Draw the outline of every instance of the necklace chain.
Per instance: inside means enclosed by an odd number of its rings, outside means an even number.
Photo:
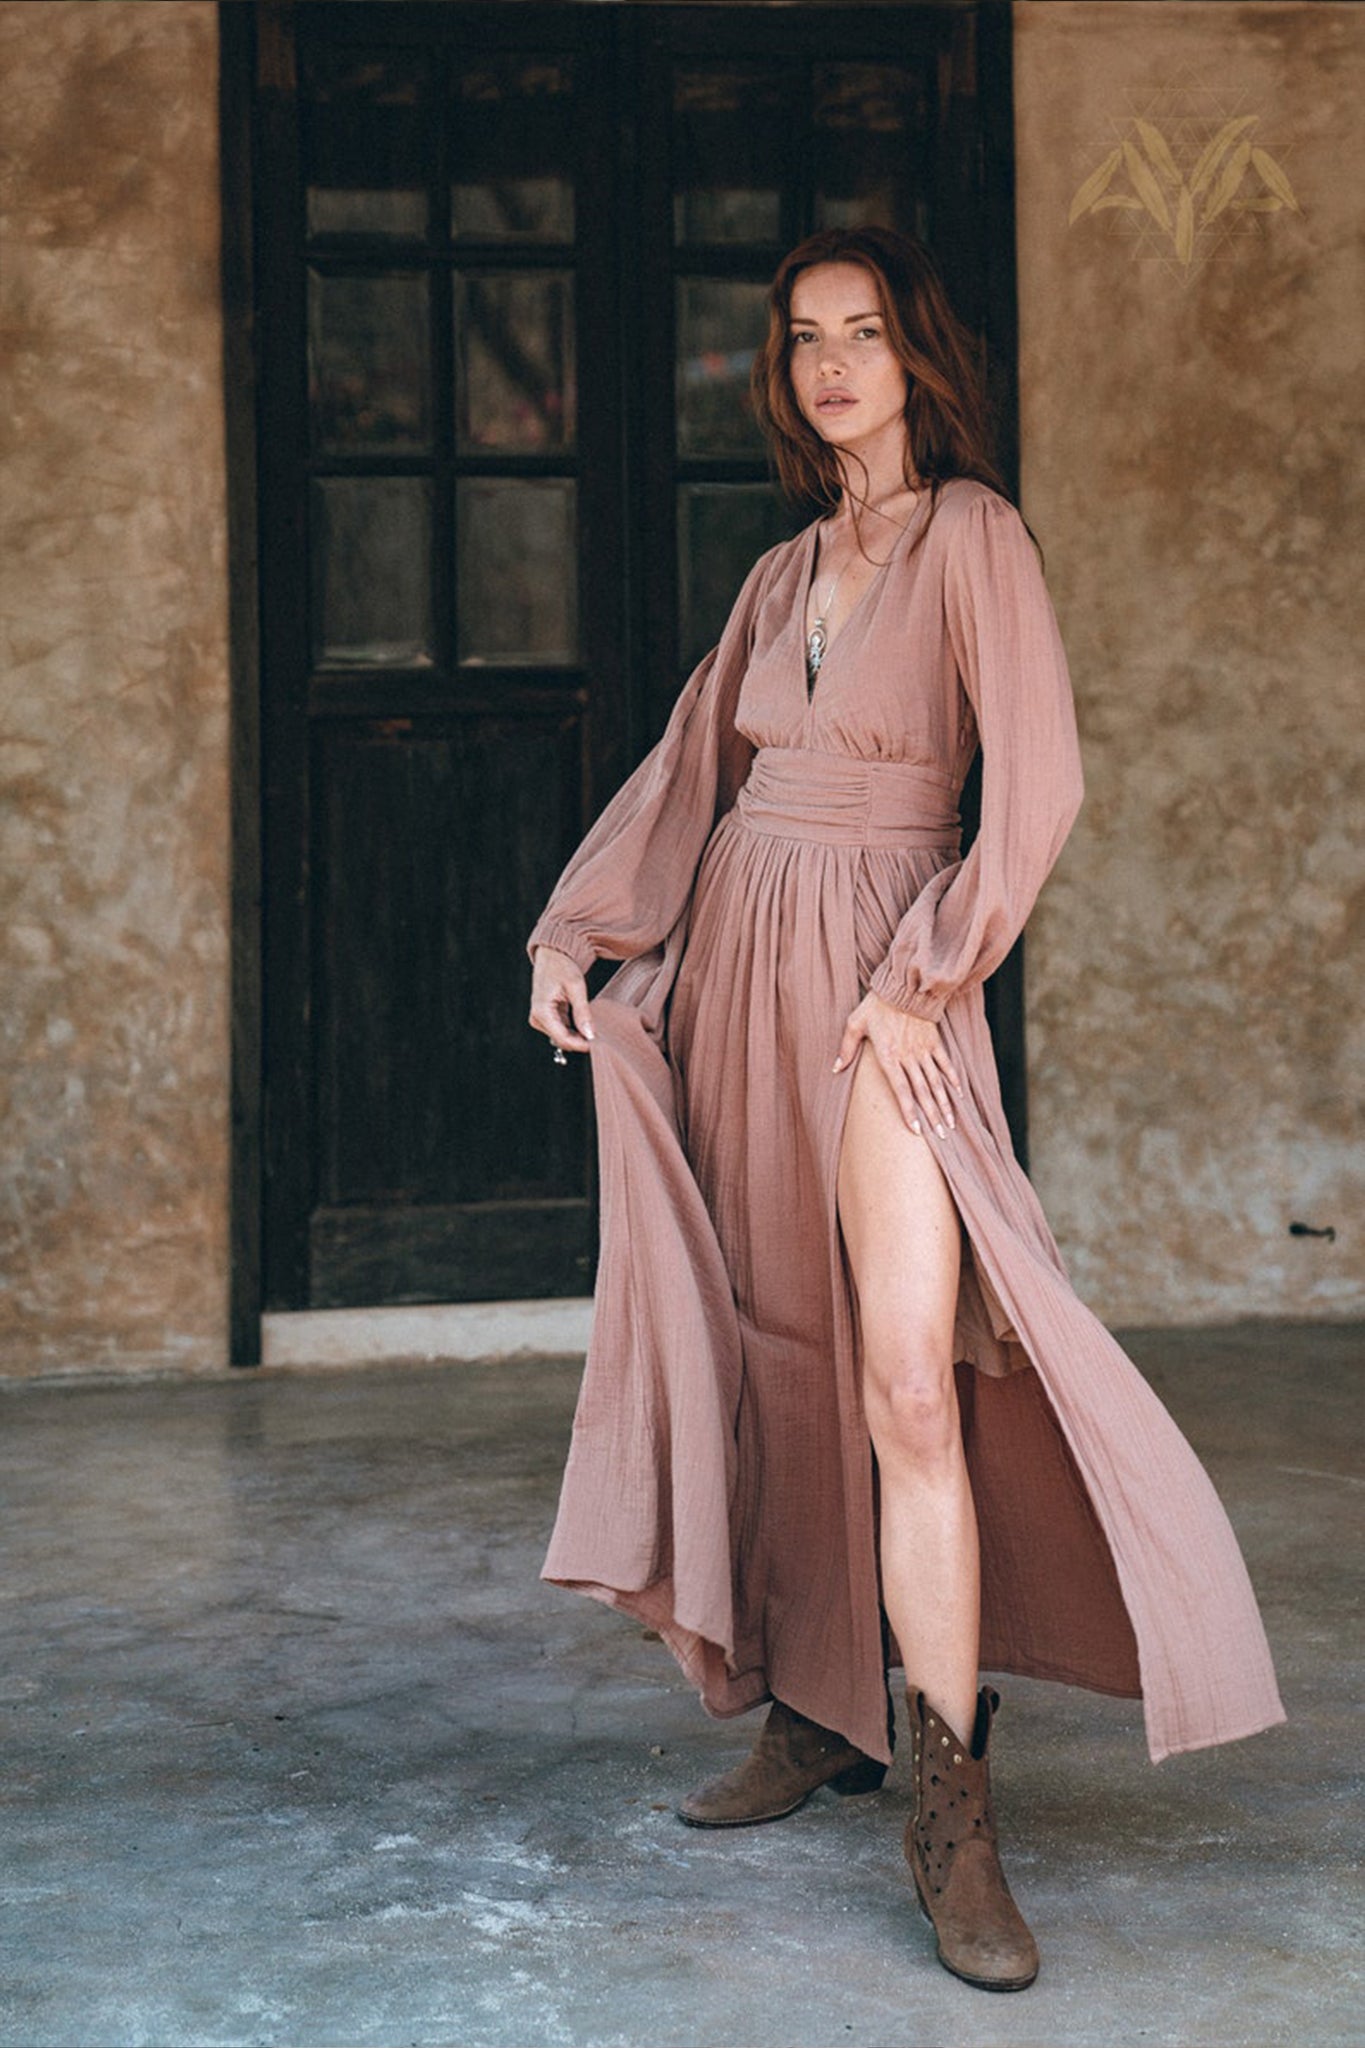
[[[817,678],[829,649],[828,616],[840,583],[854,557],[851,553],[833,579],[823,604],[819,600],[818,586],[816,590],[817,612],[806,639],[806,660],[808,696],[812,696]],[[877,572],[884,568],[891,558],[889,554],[885,561],[877,564]],[[869,504],[865,509],[879,514],[880,508]]]

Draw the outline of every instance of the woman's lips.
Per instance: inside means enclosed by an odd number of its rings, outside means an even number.
[[[817,399],[816,408],[818,412],[831,414],[844,411],[858,402],[851,394],[835,392],[824,395]]]

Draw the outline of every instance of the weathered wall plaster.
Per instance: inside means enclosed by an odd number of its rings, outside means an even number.
[[[1364,292],[1355,203],[1365,154],[1365,8],[1192,0],[1023,0],[1016,13],[1025,508],[1043,540],[1080,699],[1091,796],[1030,936],[1034,1173],[1083,1292],[1109,1320],[1162,1322],[1252,1314],[1345,1314],[1364,1310],[1360,1008],[1362,682],[1360,447],[1348,429]],[[216,36],[210,0],[0,0],[0,276],[9,382],[2,603],[7,650],[0,746],[4,912],[0,998],[0,1372],[222,1364],[227,1351],[227,676],[216,168]],[[1239,217],[1239,235],[1182,265],[1174,235],[1138,247],[1124,207],[1066,222],[1074,193],[1138,113],[1165,132],[1180,170],[1214,115],[1258,115],[1255,136],[1286,172],[1302,209]],[[1337,1226],[1336,1244],[1287,1236],[1292,1219]],[[1105,197],[1133,193],[1126,164]]]
[[[1089,800],[1032,928],[1029,986],[1034,1177],[1082,1291],[1111,1322],[1166,1322],[1250,1315],[1344,1315],[1365,1309],[1365,1031],[1362,1026],[1365,732],[1361,395],[1365,300],[1359,198],[1365,179],[1365,10],[1349,4],[1025,3],[1015,7],[1025,512],[1041,538],[1078,692]],[[1114,204],[1067,224],[1074,195],[1124,137],[1142,147],[1135,114],[1165,135],[1178,178],[1156,172],[1172,223]],[[1238,197],[1274,197],[1277,166],[1299,207],[1223,212],[1202,226],[1216,177],[1182,214],[1179,197],[1206,138],[1224,121],[1255,115],[1244,136],[1271,159],[1247,158]],[[1121,158],[1105,197],[1137,196],[1143,175]],[[1293,1220],[1336,1228],[1336,1242],[1288,1235]]]
[[[4,699],[0,730],[3,992],[0,996],[0,1100],[6,1164],[0,1180],[0,1371],[224,1363],[226,1355],[227,1037],[227,676],[217,197],[216,15],[209,0],[18,4],[0,4],[0,263],[8,395],[3,547]]]

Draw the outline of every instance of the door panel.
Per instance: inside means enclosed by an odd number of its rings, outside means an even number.
[[[525,1012],[525,904],[546,896],[580,820],[581,780],[576,720],[524,719],[325,724],[313,776],[320,795],[318,918],[318,1198],[310,1225],[313,1306],[430,1299],[435,1279],[461,1299],[496,1274],[504,1292],[578,1292],[590,1267],[592,1219],[582,1068],[559,1074],[528,1031],[508,1037],[501,1024]],[[480,848],[479,884],[468,886],[468,847]]]
[[[581,807],[576,737],[569,721],[470,719],[441,730],[435,721],[327,724],[319,735],[315,777],[320,792],[318,918],[319,987],[326,999],[317,1021],[321,1197],[325,1204],[587,1197],[580,1103],[528,1032],[507,1045],[498,1041],[495,1022],[525,999],[524,906],[528,890],[548,894]],[[477,888],[468,888],[462,861],[472,841],[484,854]]]
[[[978,92],[979,6],[693,7],[260,3],[253,11],[262,675],[265,1305],[276,1308],[568,1293],[590,1288],[594,1247],[592,1130],[584,1071],[556,1069],[526,1025],[525,933],[580,832],[661,728],[681,679],[713,642],[753,557],[794,529],[772,489],[747,390],[767,282],[781,249],[816,225],[875,218],[939,239],[962,311],[986,333],[990,242],[1009,226],[1000,192],[982,184],[986,128],[1008,117],[1007,89],[988,106]]]

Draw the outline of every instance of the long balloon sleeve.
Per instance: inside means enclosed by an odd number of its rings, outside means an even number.
[[[682,690],[661,739],[612,798],[567,865],[528,941],[528,951],[544,945],[568,954],[584,971],[595,959],[631,960],[663,942],[686,908],[702,852],[718,817],[731,805],[754,751],[734,728],[734,712],[749,650],[752,623],[772,557],[770,552],[755,565],[740,592],[718,646],[701,662]]]
[[[1002,499],[983,492],[973,504],[944,570],[945,622],[960,676],[976,717],[984,757],[980,830],[968,856],[933,878],[907,911],[870,987],[903,1010],[937,1021],[954,992],[993,973],[1018,936],[1081,804],[1082,779],[1069,675],[1057,623],[1032,543],[1018,514]]]

